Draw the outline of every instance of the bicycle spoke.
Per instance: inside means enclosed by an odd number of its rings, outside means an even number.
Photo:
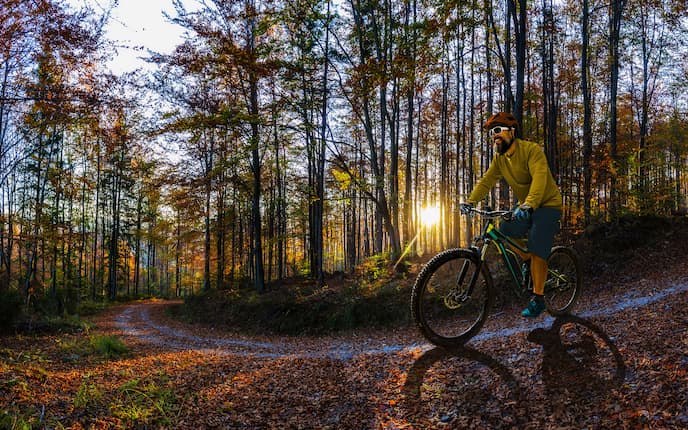
[[[478,261],[473,254],[459,250],[453,250],[445,254],[440,254],[428,264],[417,280],[413,294],[413,310],[416,321],[428,339],[439,345],[454,346],[464,342],[478,331],[487,315],[490,300],[489,289],[491,280],[487,278],[485,269],[479,270]]]
[[[580,278],[576,259],[575,255],[571,249],[557,246],[548,260],[548,277],[545,283],[545,298],[549,312],[555,315],[560,315],[569,312],[574,305],[578,297],[580,290]]]

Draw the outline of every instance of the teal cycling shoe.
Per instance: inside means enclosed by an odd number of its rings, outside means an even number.
[[[546,306],[544,301],[542,298],[538,298],[534,296],[530,301],[527,308],[522,311],[521,315],[528,318],[535,318],[541,315],[544,310],[545,310]]]

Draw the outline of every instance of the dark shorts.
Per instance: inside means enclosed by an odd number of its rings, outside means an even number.
[[[527,221],[511,220],[513,221],[503,221],[500,225],[500,230],[508,236],[519,239],[528,238],[528,251],[544,259],[548,258],[554,243],[554,238],[560,229],[561,210],[553,208],[539,208],[533,211],[531,218]]]

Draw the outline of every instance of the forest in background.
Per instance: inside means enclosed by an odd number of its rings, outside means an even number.
[[[204,290],[249,287],[261,293],[276,281],[305,274],[322,286],[326,272],[349,271],[372,255],[399,258],[466,243],[472,232],[455,209],[486,169],[493,155],[481,125],[492,112],[509,111],[522,121],[522,137],[541,143],[565,200],[564,227],[575,230],[628,215],[685,213],[688,97],[686,1],[593,0],[479,1],[389,0],[205,1],[188,8],[178,0],[169,19],[186,30],[185,41],[170,54],[144,52],[154,69],[115,76],[104,66],[118,48],[103,33],[111,10],[73,9],[60,0],[0,0],[0,293],[56,311],[74,313],[80,302],[139,296],[184,296]],[[509,189],[500,185],[489,198],[491,207],[510,206]],[[424,228],[419,215],[427,207],[440,208],[439,224]]]

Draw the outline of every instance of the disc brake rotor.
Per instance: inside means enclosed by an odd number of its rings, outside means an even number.
[[[453,310],[458,308],[466,301],[468,297],[466,296],[465,291],[460,291],[458,288],[449,292],[444,298],[444,303],[446,307]]]

